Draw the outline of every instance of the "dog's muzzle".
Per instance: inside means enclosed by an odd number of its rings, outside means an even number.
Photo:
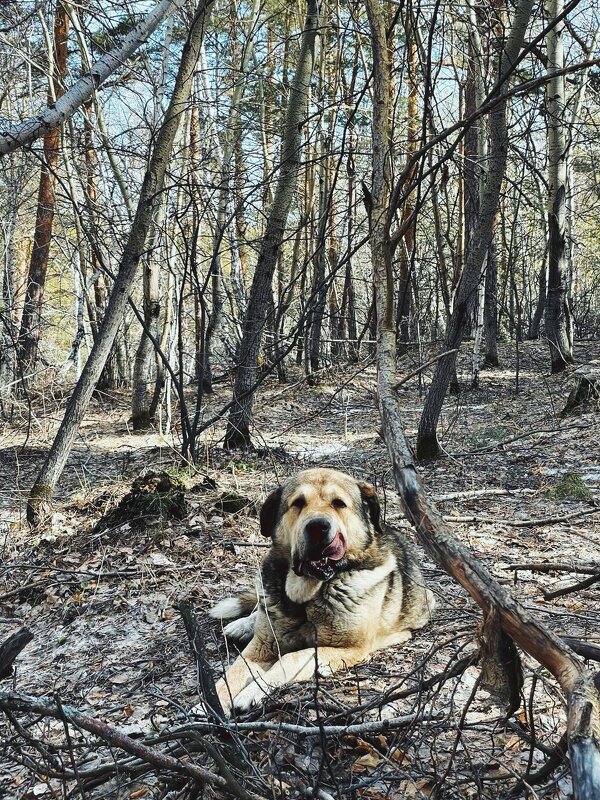
[[[335,573],[335,566],[344,556],[346,552],[346,542],[343,534],[327,518],[316,518],[306,523],[303,533],[303,545],[302,552],[294,560],[293,568],[295,573],[300,576],[308,576],[322,580],[329,580]]]

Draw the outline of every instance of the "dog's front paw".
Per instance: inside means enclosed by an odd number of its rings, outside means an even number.
[[[261,704],[268,695],[268,688],[265,684],[261,685],[257,682],[253,681],[234,698],[233,705],[235,710],[240,713],[245,713]]]
[[[202,700],[188,711],[190,715],[204,721],[214,716],[216,709],[210,711],[205,701]],[[227,697],[220,697],[221,705],[226,718],[231,716],[231,699],[228,694]]]
[[[219,679],[215,685],[217,695],[226,716],[230,718],[232,707],[232,697],[228,686],[224,679]]]

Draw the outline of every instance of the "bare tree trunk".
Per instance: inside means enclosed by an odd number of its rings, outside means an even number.
[[[486,348],[483,366],[494,368],[499,366],[498,349],[498,305],[497,290],[498,268],[496,245],[493,236],[488,249],[485,282],[484,319]]]
[[[38,347],[41,334],[41,322],[43,298],[47,273],[55,207],[55,199],[54,190],[60,153],[61,135],[59,128],[54,128],[45,134],[43,141],[43,160],[40,175],[36,219],[31,257],[28,274],[24,307],[19,338],[18,356],[22,373],[26,382],[27,375],[34,370],[38,356]],[[65,7],[59,0],[55,12],[53,40],[49,57],[51,68],[49,80],[48,104],[52,104],[64,93],[63,82],[66,74],[68,33],[68,18]]]
[[[158,212],[156,221],[151,231],[146,264],[143,273],[143,306],[144,324],[134,362],[132,389],[132,407],[131,422],[134,430],[141,430],[149,428],[151,424],[150,404],[151,398],[149,391],[154,378],[156,358],[153,342],[160,340],[160,320],[161,304],[160,292],[162,253],[158,256],[156,252],[159,229],[164,223],[166,215],[165,200],[163,200]],[[172,16],[165,27],[162,54],[161,72],[155,99],[153,127],[156,128],[163,112],[162,104],[167,82],[173,24]]]
[[[290,90],[287,108],[282,147],[281,167],[273,202],[268,217],[254,276],[244,323],[244,331],[240,349],[233,394],[234,403],[229,416],[224,445],[226,449],[245,448],[251,446],[250,431],[254,390],[258,369],[258,359],[275,268],[285,229],[300,160],[301,132],[314,61],[314,47],[318,22],[318,0],[309,0],[307,14],[296,72]]]
[[[69,400],[62,423],[39,474],[31,490],[27,508],[27,519],[32,526],[37,526],[49,518],[50,505],[54,489],[66,462],[73,442],[122,321],[140,260],[146,249],[146,245],[162,195],[165,174],[181,117],[185,112],[190,95],[195,67],[199,56],[204,28],[204,13],[212,0],[200,0],[184,48],[170,103],[160,130],[146,171],[134,220],[121,260],[120,266],[97,340],[94,345],[75,389]]]
[[[424,406],[417,434],[417,457],[421,459],[438,457],[441,451],[437,436],[437,427],[445,395],[455,369],[457,353],[463,338],[466,324],[474,302],[477,288],[481,279],[485,256],[493,236],[493,229],[506,163],[508,144],[506,117],[506,100],[502,100],[490,114],[490,129],[489,168],[486,188],[482,198],[479,217],[479,235],[475,246],[471,248],[458,285],[453,309],[442,350],[451,353],[437,362],[432,382]],[[521,0],[514,14],[512,27],[508,39],[500,54],[497,87],[502,91],[521,49],[533,7],[533,0]]]
[[[548,214],[548,281],[545,320],[546,335],[550,350],[551,372],[555,374],[565,370],[568,364],[573,363],[571,319],[569,306],[567,250],[565,237],[567,176],[567,147],[565,133],[565,78],[563,74],[554,74],[549,81],[547,91],[549,183]],[[549,71],[561,70],[564,66],[564,52],[562,38],[564,23],[560,21],[554,25],[547,36],[547,67]],[[549,19],[554,19],[562,12],[564,5],[563,0],[548,0],[547,6]]]
[[[397,329],[398,341],[405,345],[410,342],[411,290],[411,282],[413,263],[415,256],[415,226],[414,222],[408,226],[400,246],[399,259],[399,273],[397,319]],[[406,163],[409,164],[417,148],[419,136],[417,54],[417,43],[409,8],[408,19],[405,30],[406,40],[407,78],[408,82],[407,113],[407,132]],[[401,217],[402,224],[410,220],[415,211],[415,196],[409,195],[403,205]],[[407,177],[407,183],[413,182],[417,169],[416,162]]]

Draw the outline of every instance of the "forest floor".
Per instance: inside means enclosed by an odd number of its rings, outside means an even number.
[[[158,746],[189,722],[189,710],[199,701],[195,662],[178,609],[180,599],[190,599],[202,624],[209,658],[218,673],[227,656],[218,624],[204,615],[214,601],[251,583],[266,546],[258,531],[256,508],[267,491],[288,475],[310,465],[333,466],[377,485],[388,521],[412,539],[395,494],[374,400],[374,366],[327,369],[317,386],[309,387],[299,374],[287,385],[266,381],[256,401],[255,452],[231,454],[221,448],[222,427],[208,432],[199,470],[181,469],[176,437],[131,431],[126,397],[91,407],[60,484],[53,530],[33,539],[24,522],[24,501],[61,417],[63,399],[34,400],[34,420],[6,423],[0,437],[0,642],[25,625],[35,637],[19,656],[13,679],[0,686],[71,705],[140,741]],[[249,761],[247,786],[261,796],[352,797],[498,797],[509,791],[526,769],[541,766],[565,729],[564,701],[551,676],[526,656],[522,707],[506,721],[502,707],[479,682],[479,669],[464,664],[455,678],[448,675],[460,659],[476,651],[481,614],[469,596],[421,551],[424,575],[439,599],[435,619],[406,645],[378,652],[366,663],[314,685],[287,687],[245,720],[257,729],[240,733]],[[555,632],[600,645],[598,584],[549,600],[543,594],[585,579],[579,569],[600,567],[600,412],[593,408],[562,418],[560,414],[573,383],[572,375],[547,376],[547,349],[536,342],[521,345],[517,393],[514,352],[500,352],[504,368],[481,372],[481,387],[447,399],[441,428],[446,458],[418,467],[427,490],[456,533],[501,583],[510,586],[526,607]],[[26,726],[0,719],[0,798],[170,798],[190,796],[156,769],[131,775],[117,766],[123,753],[74,728],[66,741],[63,721],[16,715]],[[156,521],[144,526],[131,520],[103,530],[94,527],[130,488],[133,479],[148,469],[168,470],[186,484],[186,518]],[[405,428],[413,442],[423,400],[416,377],[399,390]],[[529,796],[570,797],[568,770],[563,765]],[[368,733],[330,734],[328,727],[404,717],[409,721]],[[264,721],[322,726],[319,734],[259,730]],[[218,503],[225,493],[235,493],[248,501],[238,513],[225,513]],[[600,355],[600,343],[580,342],[575,350],[578,364]],[[207,417],[229,400],[230,387],[221,383],[207,405]],[[52,760],[67,772],[76,758],[81,774],[65,781],[53,776]],[[415,368],[410,354],[400,364],[399,377]],[[208,754],[195,752],[194,760],[216,769]],[[548,573],[520,565],[554,564]],[[468,386],[469,363],[465,355],[463,385]]]

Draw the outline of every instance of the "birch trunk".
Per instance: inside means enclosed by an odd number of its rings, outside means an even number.
[[[78,108],[91,98],[99,86],[114,72],[123,65],[140,46],[145,43],[150,36],[166,17],[184,5],[185,0],[163,0],[151,10],[137,27],[125,37],[122,44],[107,53],[94,63],[88,71],[54,103],[52,103],[41,113],[32,118],[0,132],[0,156],[7,154],[27,145],[54,129],[58,128],[76,112]]]
[[[566,240],[567,145],[565,133],[565,76],[554,74],[550,79],[547,89],[548,130],[547,134],[549,170],[548,221],[548,280],[545,319],[546,336],[550,351],[551,372],[555,374],[564,371],[569,363],[573,363],[571,320],[569,305],[567,249]],[[562,37],[565,24],[561,21],[554,25],[547,37],[547,66],[549,73],[564,68],[564,53]],[[562,12],[564,5],[563,0],[548,0],[547,7],[549,19],[555,18]]]

